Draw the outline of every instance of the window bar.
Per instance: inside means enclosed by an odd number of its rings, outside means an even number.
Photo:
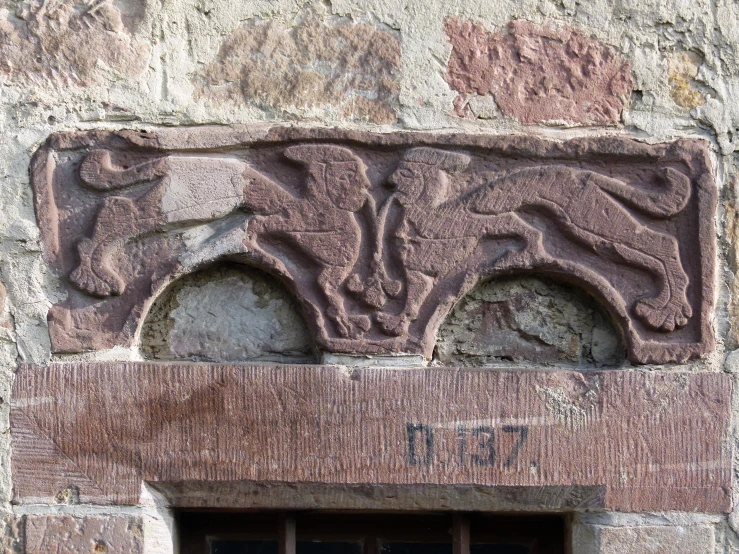
[[[278,554],[296,554],[296,524],[295,517],[291,515],[284,515],[280,517],[278,535]]]
[[[470,520],[463,514],[454,514],[453,517],[452,531],[453,539],[453,554],[470,554]]]
[[[363,554],[379,554],[379,542],[378,538],[372,535],[368,535],[364,537]]]

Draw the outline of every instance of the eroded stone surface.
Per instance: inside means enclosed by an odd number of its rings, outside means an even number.
[[[26,543],[25,554],[143,554],[143,530],[140,518],[123,516],[98,516],[76,517],[65,515],[42,516],[32,515],[26,517],[25,529]]]
[[[24,547],[24,518],[15,516],[9,513],[0,516],[0,552],[3,554],[26,554]]]
[[[541,26],[523,20],[509,22],[507,32],[490,32],[481,24],[450,17],[445,20],[445,30],[453,47],[446,71],[446,79],[452,89],[460,93],[455,102],[455,111],[458,115],[476,117],[477,113],[468,100],[471,95],[491,95],[504,115],[514,117],[523,123],[563,122],[573,124],[618,124],[633,87],[630,63],[624,60],[612,49],[572,27],[556,27],[553,23]]]
[[[185,277],[175,283],[152,307],[142,330],[142,348],[146,356],[157,359],[193,359],[215,361],[237,361],[256,360],[286,362],[307,362],[314,361],[310,336],[295,300],[266,275],[236,266],[222,266]]]
[[[116,5],[109,1],[78,0],[67,2],[33,0],[21,3],[13,11],[0,9],[0,73],[12,81],[57,86],[85,86],[100,83],[106,73],[111,71],[127,77],[137,76],[145,69],[150,48],[148,44],[132,36],[130,29],[141,16],[146,6],[140,2],[129,2],[123,13]]]
[[[252,104],[269,112],[276,111],[283,116],[295,115],[297,109],[302,114],[315,110],[331,119],[353,119],[383,124],[394,122],[399,93],[400,41],[394,33],[365,23],[357,23],[345,18],[332,17],[324,18],[309,9],[302,13],[300,21],[290,28],[274,21],[250,21],[232,33],[223,43],[215,59],[200,72],[196,79],[196,98],[204,98],[216,103],[231,102]]]
[[[706,96],[696,86],[695,81],[703,58],[698,54],[694,52],[676,52],[668,58],[668,79],[672,99],[680,106],[687,109],[693,109],[706,103]]]
[[[518,280],[493,281],[479,285],[469,293],[456,305],[439,330],[435,356],[446,365],[482,365],[505,360],[563,363],[579,365],[616,365],[624,359],[624,349],[607,313],[580,291],[571,287],[533,278],[522,278]]]
[[[443,34],[441,21],[446,14],[458,11],[496,31],[510,18],[527,18],[540,22],[544,13],[564,24],[577,25],[587,33],[595,30],[605,43],[617,46],[634,64],[634,75],[639,90],[626,117],[627,132],[651,142],[698,134],[712,138],[719,164],[733,164],[730,153],[739,147],[735,132],[739,126],[738,78],[739,6],[734,0],[645,2],[640,0],[576,2],[568,0],[473,2],[456,5],[437,1],[408,3],[408,11],[386,0],[332,2],[335,11],[355,17],[368,17],[394,27],[403,38],[403,102],[398,113],[404,127],[473,131],[472,126],[492,132],[504,132],[517,124],[505,119],[482,122],[454,121],[444,117],[454,95],[441,77],[450,48]],[[296,9],[294,2],[235,2],[220,0],[146,3],[164,7],[154,20],[169,23],[167,41],[161,41],[150,72],[140,80],[143,91],[126,91],[122,80],[83,97],[71,98],[67,87],[48,86],[48,94],[39,96],[37,86],[5,88],[1,97],[4,107],[2,153],[3,165],[2,221],[3,277],[13,296],[22,356],[43,364],[50,356],[45,319],[49,304],[60,301],[53,271],[48,270],[38,252],[37,232],[29,206],[27,167],[31,151],[54,129],[86,128],[97,124],[112,125],[100,102],[110,100],[106,95],[116,95],[116,103],[126,109],[119,117],[139,118],[142,125],[182,125],[194,122],[253,121],[260,118],[249,110],[191,101],[191,77],[203,60],[209,62],[222,39],[241,21],[257,13],[264,18],[290,22]],[[690,112],[678,108],[670,97],[666,60],[673,51],[689,48],[705,55],[700,77],[717,90],[708,103]],[[723,354],[686,366],[692,370],[700,368],[721,369]],[[719,331],[727,324],[722,306],[714,315],[714,324]],[[8,385],[12,376],[9,368],[2,379]],[[197,17],[202,17],[202,25],[189,25]],[[19,2],[10,0],[2,5],[15,7]],[[426,509],[433,510],[440,505],[429,502]],[[717,273],[717,283],[722,283],[725,274]],[[134,4],[127,0],[116,5]]]
[[[673,526],[669,525],[624,527],[596,526],[576,526],[573,544],[573,554],[622,554],[626,551],[630,554],[691,554],[716,552],[716,544],[714,528],[708,525],[693,525]]]
[[[75,483],[83,503],[137,503],[142,482],[195,489],[204,480],[216,486],[238,481],[337,486],[357,484],[506,487],[513,496],[517,487],[542,491],[532,510],[553,509],[547,498],[558,487],[583,487],[572,508],[629,511],[669,510],[723,512],[730,508],[731,466],[730,430],[731,376],[720,373],[689,374],[670,371],[598,371],[594,372],[461,370],[449,368],[400,369],[321,366],[109,363],[55,364],[48,366],[22,366],[14,382],[12,413],[13,459],[15,501],[23,503],[51,500],[59,489]],[[253,506],[253,495],[244,494],[239,507]],[[209,507],[218,507],[223,498],[215,494]],[[561,507],[562,495],[552,494],[551,502]],[[601,487],[602,494],[593,496],[593,487]]]
[[[438,327],[454,303],[482,279],[525,272],[564,277],[598,298],[621,328],[631,360],[644,363],[685,360],[713,348],[711,320],[714,249],[713,216],[715,193],[707,150],[699,140],[651,146],[624,139],[577,139],[560,144],[533,138],[363,132],[275,127],[254,140],[247,130],[192,130],[169,135],[167,148],[160,147],[158,135],[128,131],[55,134],[36,155],[32,170],[37,210],[48,260],[65,280],[68,298],[50,310],[50,328],[54,350],[71,352],[131,343],[153,296],[175,277],[224,258],[254,265],[281,279],[300,301],[315,343],[327,352],[367,354],[411,353],[431,357]]]

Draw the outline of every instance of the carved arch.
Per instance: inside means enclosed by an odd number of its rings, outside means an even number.
[[[301,364],[318,362],[318,357],[306,317],[298,297],[277,279],[248,263],[216,262],[171,280],[161,293],[154,297],[142,318],[135,341],[145,359],[158,360],[182,360],[232,362],[277,362]]]
[[[478,366],[488,360],[495,363],[508,361],[541,363],[579,367],[619,367],[626,361],[626,340],[621,327],[600,295],[592,294],[589,288],[564,275],[524,271],[511,274],[480,278],[478,282],[462,293],[440,322],[435,335],[434,359],[446,365]],[[611,336],[612,341],[603,342],[604,332]]]

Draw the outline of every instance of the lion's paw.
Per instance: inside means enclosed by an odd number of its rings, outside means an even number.
[[[685,326],[692,315],[692,309],[685,299],[679,300],[672,300],[663,306],[655,306],[653,301],[648,299],[638,301],[634,310],[637,316],[647,325],[653,329],[666,332],[670,332]]]
[[[97,246],[89,239],[83,237],[78,244],[78,250],[80,258],[80,263],[76,269],[70,274],[70,280],[81,290],[95,296],[101,297],[105,297],[113,295],[119,295],[123,290],[125,285],[119,277],[101,267],[93,268],[93,255]]]

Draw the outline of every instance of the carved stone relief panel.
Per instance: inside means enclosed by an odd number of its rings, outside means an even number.
[[[715,193],[707,148],[701,141],[680,140],[670,144],[648,145],[622,138],[582,138],[560,143],[526,136],[484,136],[405,133],[373,134],[362,131],[274,128],[179,129],[156,132],[75,132],[52,135],[33,160],[32,177],[47,259],[61,277],[69,297],[51,309],[49,317],[53,348],[60,353],[132,344],[151,301],[173,279],[216,261],[227,260],[256,266],[278,278],[297,295],[317,347],[329,352],[369,354],[413,353],[431,357],[438,327],[455,303],[479,281],[506,275],[538,274],[582,287],[600,301],[621,330],[631,361],[645,363],[680,361],[705,353],[714,346],[711,328]]]

